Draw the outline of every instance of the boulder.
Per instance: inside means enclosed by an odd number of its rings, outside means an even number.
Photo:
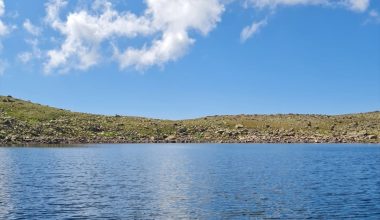
[[[373,140],[377,139],[378,138],[377,135],[368,135],[368,139]]]

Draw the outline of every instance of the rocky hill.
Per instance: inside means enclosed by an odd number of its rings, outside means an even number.
[[[212,143],[229,143],[233,142],[240,143],[347,143],[355,142],[368,143],[380,143],[380,112],[375,112],[334,116],[322,115],[304,115],[296,114],[213,116],[190,120],[173,121],[134,117],[114,116],[106,116],[71,112],[25,101],[8,96],[0,96],[0,145],[27,144],[64,144],[97,143],[170,143],[178,142],[183,143],[199,143],[203,142]]]

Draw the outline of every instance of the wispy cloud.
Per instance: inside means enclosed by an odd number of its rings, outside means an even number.
[[[344,7],[351,10],[359,12],[363,12],[367,10],[369,6],[370,2],[370,0],[246,0],[246,5],[250,5],[256,8],[262,9],[266,8],[270,8],[274,9],[281,6],[293,6],[302,5],[307,6],[305,5],[314,6],[338,7]]]
[[[280,7],[305,6],[322,6],[328,8],[342,8],[359,13],[364,12],[368,10],[370,4],[370,0],[246,0],[244,5],[248,8],[251,7],[257,10],[269,10],[268,14],[272,14],[275,11]],[[254,21],[251,25],[247,26],[242,30],[241,35],[241,41],[244,42],[257,33],[260,29],[268,24],[267,19],[265,19],[258,21]]]
[[[39,36],[41,33],[41,28],[38,27],[32,24],[29,19],[26,19],[23,24],[24,29],[29,33],[35,36]]]
[[[1,59],[0,60],[0,76],[4,75],[6,70],[8,66],[8,64],[5,60]]]
[[[39,47],[39,41],[36,37],[35,39],[28,39],[24,41],[32,48],[31,51],[25,51],[23,52],[18,54],[18,58],[21,62],[25,64],[30,62],[31,60],[36,59],[34,60],[39,60],[43,58],[43,52]]]
[[[368,18],[365,23],[366,24],[371,23],[380,24],[380,15],[378,11],[373,9],[374,10],[371,10],[368,14],[369,17]]]
[[[370,4],[370,0],[347,0],[343,1],[343,3],[346,7],[354,11],[359,12],[363,12],[367,10]]]
[[[240,38],[242,42],[244,42],[255,34],[258,33],[261,29],[262,28],[268,24],[267,19],[263,19],[263,20],[253,22],[251,25],[246,27],[242,30]]]
[[[9,33],[9,28],[6,24],[5,25],[1,19],[0,20],[0,36],[3,36]],[[5,12],[5,5],[3,0],[0,0],[0,18],[3,16]]]
[[[3,0],[0,0],[0,37],[2,37],[10,33],[10,29],[1,19],[3,16],[5,12],[5,5]],[[0,76],[4,75],[5,71],[8,66],[8,64],[5,60],[1,59],[0,60]],[[0,52],[2,51],[3,45],[1,41],[0,42]]]

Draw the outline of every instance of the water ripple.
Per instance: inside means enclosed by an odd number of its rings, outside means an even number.
[[[77,148],[0,148],[0,219],[193,219],[313,219],[317,218],[328,219],[359,218],[380,219],[380,145],[205,145],[174,145],[106,145]]]

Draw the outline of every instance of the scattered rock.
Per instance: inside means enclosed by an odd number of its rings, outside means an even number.
[[[373,140],[377,139],[378,138],[377,135],[368,135],[368,139]]]
[[[222,134],[226,131],[222,130],[219,130],[214,133],[221,134]]]
[[[175,135],[171,135],[166,138],[164,139],[167,141],[175,141],[176,140],[176,136]]]
[[[64,110],[55,109],[44,106],[26,102],[8,97],[0,96],[0,144],[37,143],[59,143],[63,144],[70,143],[147,143],[152,142],[157,143],[170,142],[187,143],[210,142],[214,143],[218,142],[229,143],[239,142],[244,143],[328,143],[348,143],[352,142],[375,143],[379,142],[380,115],[372,115],[377,113],[361,114],[359,118],[356,114],[350,118],[339,116],[301,115],[272,115],[268,116],[254,115],[222,116],[217,116],[186,121],[164,121],[115,115],[114,117],[74,113]],[[9,104],[9,100],[16,102],[16,104]],[[24,109],[31,107],[30,111]]]
[[[182,127],[178,129],[178,132],[181,133],[186,133],[187,132],[187,128],[183,127]]]
[[[89,129],[90,131],[95,132],[102,132],[103,130],[101,126],[97,125],[92,125],[94,126],[90,126]]]

